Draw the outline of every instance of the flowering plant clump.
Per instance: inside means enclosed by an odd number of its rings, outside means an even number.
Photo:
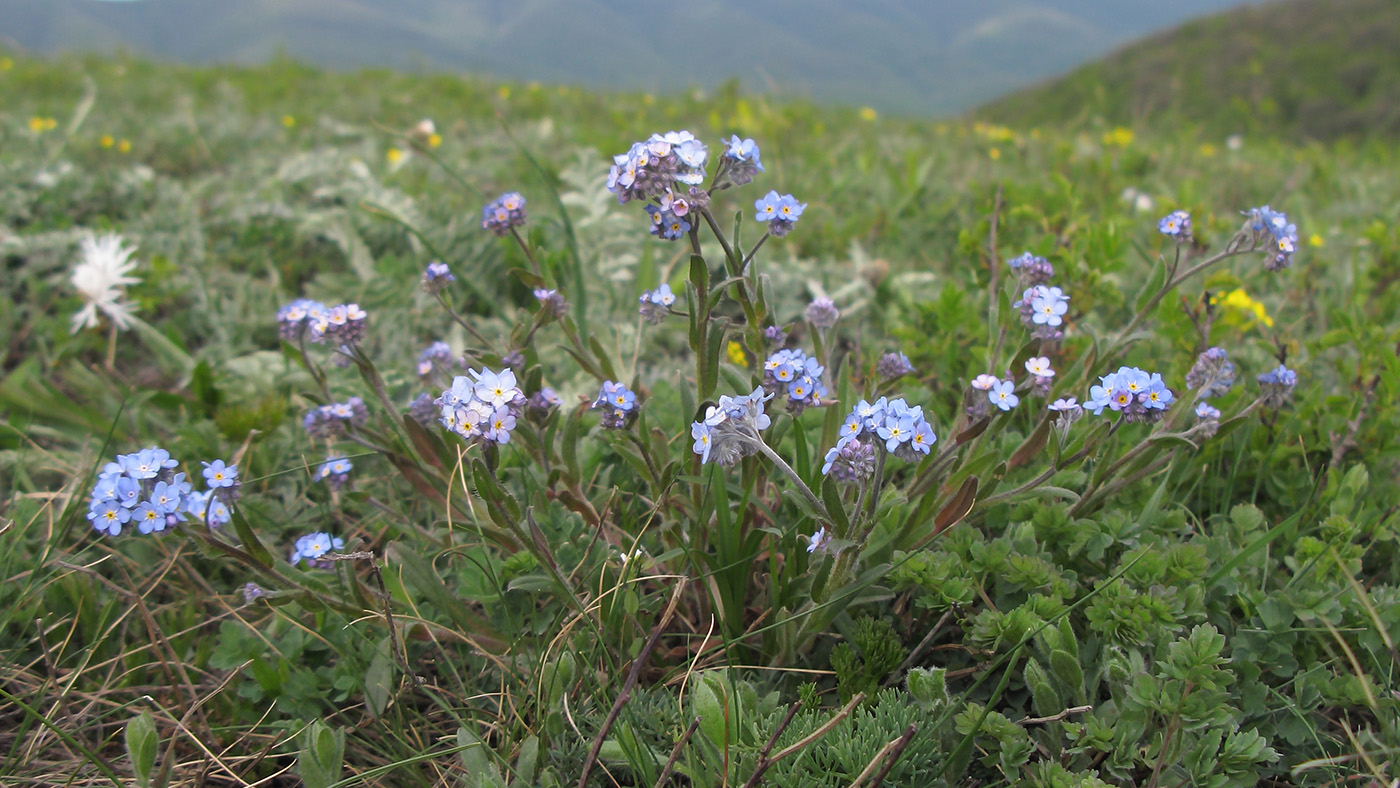
[[[1127,422],[1141,421],[1150,423],[1161,419],[1174,399],[1172,391],[1166,387],[1161,375],[1157,373],[1148,373],[1136,367],[1121,367],[1116,371],[1100,378],[1100,384],[1091,387],[1089,398],[1083,407],[1100,416],[1105,408],[1120,413]]]
[[[527,401],[525,394],[518,386],[514,372],[508,369],[498,373],[486,368],[479,370],[469,370],[469,376],[455,376],[451,384],[434,402],[440,409],[440,422],[445,429],[467,440],[477,440],[490,444],[504,444],[508,442]]]
[[[1246,226],[1252,236],[1252,240],[1256,246],[1263,243],[1266,249],[1265,260],[1265,268],[1270,271],[1278,271],[1289,267],[1298,242],[1298,231],[1295,224],[1290,223],[1285,213],[1273,211],[1266,205],[1244,212],[1248,219]]]
[[[639,298],[639,313],[646,322],[655,325],[660,324],[670,314],[676,302],[676,296],[668,284],[663,283],[655,290],[643,292]]]
[[[1047,284],[1054,275],[1053,265],[1043,257],[1037,256],[1028,251],[1019,256],[1006,259],[1007,263],[1017,274],[1020,287],[1025,289]]]
[[[591,408],[602,412],[601,424],[605,429],[622,430],[635,412],[637,405],[636,393],[626,387],[623,383],[606,380],[602,385],[597,396],[591,404]]]
[[[303,426],[308,435],[314,438],[334,438],[345,434],[346,427],[357,428],[362,427],[368,419],[369,413],[363,399],[357,396],[353,396],[344,402],[328,404],[311,409],[303,416]]]
[[[334,491],[340,489],[347,481],[350,473],[353,469],[353,465],[346,457],[333,457],[328,459],[319,466],[314,473],[314,479],[319,482],[323,482]]]
[[[119,536],[125,524],[133,522],[142,534],[160,531],[183,521],[189,506],[192,487],[183,474],[175,471],[179,464],[162,448],[152,447],[132,454],[117,456],[115,461],[104,466],[90,494],[87,518],[99,532],[112,536]]]
[[[516,192],[507,192],[492,202],[483,207],[482,216],[482,228],[487,229],[499,236],[507,235],[515,228],[523,225],[526,221],[525,198]]]
[[[770,395],[785,394],[788,399],[788,410],[795,415],[800,414],[803,408],[821,406],[828,391],[822,380],[825,369],[816,358],[808,356],[800,349],[782,349],[771,355],[764,363],[763,389]]]
[[[323,532],[318,532],[299,537],[296,541],[289,557],[289,561],[294,567],[303,562],[309,567],[321,569],[329,569],[332,565],[331,560],[325,557],[332,552],[342,550],[344,546],[344,540],[339,537],[333,537]]]
[[[1162,218],[1157,225],[1160,233],[1172,238],[1179,244],[1189,244],[1193,240],[1190,215],[1186,211],[1177,210]]]

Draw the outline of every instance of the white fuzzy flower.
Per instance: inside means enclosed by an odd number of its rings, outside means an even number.
[[[81,259],[74,269],[70,280],[73,286],[86,301],[85,306],[73,315],[71,332],[75,333],[81,329],[99,326],[99,311],[106,316],[117,329],[124,330],[130,327],[133,305],[123,300],[126,286],[139,283],[140,279],[127,275],[137,264],[130,259],[136,248],[126,246],[124,239],[118,234],[107,234],[99,237],[90,236],[81,242]]]

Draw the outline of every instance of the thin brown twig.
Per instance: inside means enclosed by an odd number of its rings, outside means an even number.
[[[670,756],[653,788],[661,788],[669,777],[684,745],[688,742],[700,723],[700,718],[696,717],[692,721],[683,735],[676,743]]]
[[[877,788],[892,768],[908,745],[917,731],[917,724],[911,723],[900,736],[886,745],[871,761],[867,767],[852,784],[852,788],[856,788],[870,771],[877,765],[882,764],[878,773],[876,773],[869,788]]]
[[[1087,713],[1093,710],[1092,705],[1084,705],[1067,708],[1053,715],[1035,718],[1025,718],[1017,721],[1016,724],[1024,726],[1035,724],[1040,724],[1062,720],[1073,714]]]

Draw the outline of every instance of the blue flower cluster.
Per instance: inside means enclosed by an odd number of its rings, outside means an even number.
[[[1027,288],[1047,284],[1054,273],[1053,266],[1044,258],[1027,251],[1018,257],[1008,258],[1007,265],[1016,272],[1021,288]]]
[[[164,449],[153,447],[132,454],[118,455],[115,461],[104,466],[91,493],[87,518],[98,531],[110,536],[118,536],[125,524],[134,521],[142,534],[161,531],[183,520],[189,508],[192,485],[185,480],[185,474],[174,472],[178,464]]]
[[[623,429],[636,408],[637,402],[636,394],[622,383],[608,380],[602,384],[598,396],[591,404],[591,408],[602,411],[601,426],[606,429]]]
[[[829,393],[822,379],[825,369],[816,358],[807,356],[801,349],[779,349],[765,361],[762,387],[770,396],[782,392],[788,396],[787,410],[795,416],[800,414],[806,406],[818,407],[823,404],[822,400]]]
[[[436,370],[446,373],[450,368],[453,360],[453,356],[450,346],[444,341],[435,341],[420,353],[417,364],[417,372],[420,377],[428,377]]]
[[[368,410],[362,398],[355,396],[342,403],[332,403],[314,408],[307,412],[303,418],[303,425],[307,433],[313,438],[334,438],[344,434],[346,425],[357,428],[364,425],[368,418]]]
[[[1297,383],[1297,373],[1281,364],[1278,367],[1258,376],[1257,380],[1261,388],[1261,398],[1263,407],[1279,408],[1284,404]]]
[[[661,197],[661,204],[646,204],[645,209],[651,219],[649,233],[665,240],[678,240],[691,230],[692,226],[686,217],[690,210],[689,201],[673,197],[669,193]]]
[[[1062,288],[1040,284],[1024,290],[1022,298],[1014,303],[1013,307],[1019,311],[1024,324],[1033,328],[1033,336],[1044,341],[1057,341],[1063,338],[1063,331],[1059,328],[1063,322],[1063,315],[1067,314],[1069,297],[1063,294]]]
[[[1158,224],[1158,229],[1160,233],[1172,238],[1179,244],[1188,244],[1192,242],[1192,228],[1190,214],[1181,210],[1177,210],[1170,213],[1161,219]]]
[[[329,340],[338,344],[349,345],[355,344],[362,338],[368,315],[358,304],[350,303],[328,308],[320,302],[307,299],[296,299],[278,310],[279,335],[290,341],[296,341],[307,335],[313,342],[323,343]]]
[[[726,144],[726,150],[721,160],[721,167],[716,179],[717,183],[726,183],[741,187],[751,182],[756,174],[765,171],[761,163],[759,148],[753,139],[743,139],[733,134]]]
[[[678,299],[668,284],[662,283],[657,289],[643,292],[639,297],[639,314],[649,323],[655,325],[663,322]]]
[[[447,265],[439,261],[433,261],[428,264],[422,277],[422,283],[424,290],[431,294],[439,291],[448,284],[456,281],[456,277],[451,273]]]
[[[1247,225],[1256,246],[1263,244],[1266,248],[1265,259],[1265,269],[1271,271],[1278,271],[1289,267],[1298,242],[1297,226],[1289,221],[1285,213],[1271,210],[1268,205],[1249,210],[1245,215],[1249,217]]]
[[[470,376],[455,376],[451,385],[433,403],[439,407],[439,421],[444,428],[468,440],[478,439],[486,443],[506,444],[527,401],[523,391],[518,387],[514,373],[509,368],[498,373],[484,367],[480,371],[468,370]]]
[[[873,403],[861,399],[840,426],[836,447],[827,453],[824,473],[830,473],[841,449],[862,436],[873,446],[883,443],[885,451],[908,461],[914,461],[929,453],[937,438],[931,426],[924,416],[921,406],[910,406],[904,398],[889,399],[882,397]]]
[[[353,464],[346,458],[342,456],[329,458],[319,466],[312,476],[315,481],[324,482],[333,490],[338,489],[343,486],[353,468]]]
[[[767,195],[755,201],[756,221],[767,223],[769,234],[780,238],[786,236],[801,216],[807,204],[798,202],[791,194],[780,195],[775,191],[770,191]]]
[[[510,233],[513,228],[523,225],[526,221],[525,198],[517,192],[508,192],[503,194],[494,201],[483,207],[482,216],[482,228],[490,230],[498,236],[503,236]]]
[[[1146,372],[1138,368],[1124,366],[1106,376],[1101,377],[1101,384],[1091,387],[1089,400],[1083,407],[1100,416],[1105,408],[1121,413],[1126,421],[1154,422],[1161,419],[1174,399],[1172,391],[1166,387],[1160,374]]]
[[[339,537],[332,537],[328,534],[320,532],[298,537],[289,558],[290,563],[294,566],[304,561],[309,567],[328,569],[332,566],[332,562],[324,557],[330,552],[342,550],[345,542]]]
[[[692,422],[693,452],[701,457],[702,463],[712,462],[724,466],[733,465],[744,457],[757,452],[762,441],[759,433],[771,426],[771,417],[765,413],[765,403],[774,396],[760,387],[747,396],[732,397],[721,395],[718,404],[707,407],[703,421]]]

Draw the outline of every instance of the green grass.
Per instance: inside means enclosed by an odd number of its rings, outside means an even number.
[[[287,62],[251,69],[187,69],[127,59],[0,63],[0,263],[9,299],[0,300],[0,691],[0,772],[7,784],[100,783],[132,775],[143,711],[154,721],[156,781],[240,785],[269,780],[410,785],[574,785],[645,642],[666,621],[599,751],[588,785],[653,785],[695,715],[706,718],[678,750],[675,785],[744,784],[794,699],[805,703],[777,738],[765,785],[847,786],[917,722],[885,784],[946,784],[1137,785],[1319,784],[1385,776],[1397,750],[1397,475],[1400,379],[1400,160],[1381,140],[1298,145],[1260,132],[1234,152],[1210,138],[1141,123],[1116,133],[1036,118],[1037,130],[876,117],[731,93],[663,98],[375,72],[336,76]],[[1126,424],[1080,464],[1031,485],[1053,455],[1036,395],[960,448],[946,472],[891,460],[891,488],[869,507],[870,536],[840,557],[803,550],[821,514],[765,459],[723,469],[691,462],[689,429],[713,373],[714,395],[752,391],[756,343],[743,308],[764,309],[808,352],[822,353],[800,315],[813,296],[831,295],[844,317],[825,342],[834,406],[791,419],[774,406],[773,446],[831,510],[852,508],[851,491],[819,485],[821,460],[848,405],[877,391],[924,405],[943,448],[957,444],[968,380],[1009,371],[1025,339],[1004,260],[1028,249],[1049,258],[1072,301],[1055,396],[1078,396],[1119,362],[1161,371],[1175,392],[1203,346],[1224,345],[1240,372],[1220,435],[1192,448],[1162,436],[1120,474],[1101,474],[1154,433]],[[809,203],[791,236],[767,240],[754,265],[766,281],[763,304],[681,302],[708,321],[640,325],[636,297],[646,288],[721,285],[724,252],[707,240],[694,267],[687,246],[652,240],[637,205],[620,206],[602,186],[610,156],[652,132],[686,127],[711,144],[733,132],[760,141],[766,171],[754,185],[715,196],[721,225],[742,210],[744,247],[757,240],[749,205],[771,187]],[[416,354],[439,337],[460,349],[519,340],[536,314],[532,261],[574,304],[571,322],[537,328],[521,376],[554,387],[565,406],[488,455],[405,425],[399,415],[419,391]],[[245,482],[240,533],[98,536],[83,516],[96,472],[112,455],[161,444],[197,475],[201,459],[237,457]],[[1293,268],[1267,275],[1256,252],[1227,260],[1142,312],[1144,333],[1111,359],[1109,345],[1145,302],[1144,286],[1175,254],[1155,224],[1170,209],[1190,210],[1199,244],[1189,261],[1221,251],[1251,206],[1286,209],[1302,238]],[[81,301],[67,281],[80,237],[114,229],[138,246],[137,331],[68,331]],[[279,341],[275,310],[296,296],[359,304],[371,313],[361,372]],[[360,443],[312,441],[300,426],[309,407],[362,395],[373,413]],[[631,432],[604,432],[585,408],[604,376],[627,382],[645,402]],[[373,555],[301,572],[281,562],[297,536],[322,529]],[[480,207],[506,189],[528,196],[527,244],[504,243],[480,229]],[[1289,405],[1231,422],[1281,355],[1302,379]],[[480,343],[420,289],[422,267],[437,257],[459,277],[446,295]],[[352,486],[333,494],[307,474],[332,450],[355,462]],[[868,374],[881,352],[906,351],[918,375],[882,387]],[[441,146],[414,151],[402,134],[425,116],[436,120]],[[817,743],[804,742],[860,691],[870,695]],[[276,594],[245,606],[240,589],[255,579]],[[268,549],[270,568],[229,555]],[[639,566],[616,558],[640,545],[650,556]],[[1096,433],[1088,416],[1069,440]],[[933,539],[932,520],[957,522]]]

